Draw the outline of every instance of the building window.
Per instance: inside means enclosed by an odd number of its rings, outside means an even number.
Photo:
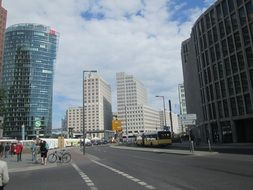
[[[211,30],[209,30],[208,33],[208,38],[209,46],[213,44],[213,38]]]
[[[234,55],[230,57],[231,62],[232,72],[234,73],[238,72],[238,68],[236,59],[235,55]]]
[[[234,35],[235,43],[236,49],[240,49],[241,47],[241,42],[239,32],[236,32]]]
[[[241,74],[241,78],[242,86],[244,93],[246,90],[247,92],[249,88],[248,87],[248,82],[247,77],[245,72],[244,72],[242,73]]]
[[[220,20],[222,19],[221,7],[220,4],[216,6],[217,17],[219,21]]]
[[[214,62],[215,61],[215,57],[214,48],[212,47],[210,48],[211,62]]]
[[[208,108],[209,118],[211,121],[213,118],[212,111],[211,104],[208,104]]]
[[[222,39],[225,35],[225,31],[223,23],[224,22],[220,22],[219,25],[220,32],[220,36]]]
[[[227,100],[223,100],[223,105],[225,118],[226,117],[230,116],[229,115],[228,104]]]
[[[220,79],[223,78],[224,74],[223,73],[223,67],[221,62],[219,62],[218,65],[218,70]]]
[[[249,32],[247,26],[242,29],[242,30],[244,41],[245,46],[249,45],[250,43],[250,37]]]
[[[241,92],[241,88],[240,84],[239,77],[240,76],[236,75],[233,77],[234,79],[235,90],[237,94]]]
[[[246,8],[249,22],[253,21],[253,4],[251,0],[250,2],[246,4]]]
[[[250,100],[250,96],[251,95],[248,94],[244,95],[244,99],[246,107],[246,113],[252,113],[253,112],[252,107],[251,98]]]
[[[222,2],[222,8],[224,17],[226,17],[228,15],[228,11],[227,2],[228,1],[224,0]]]
[[[227,79],[229,94],[230,96],[235,94],[234,93],[233,81],[232,77],[231,77]]]
[[[252,86],[253,89],[253,70],[250,70],[250,78]]]
[[[240,10],[239,8],[239,17],[241,26],[245,25],[246,23],[246,15],[244,9],[244,8],[243,6]]]
[[[224,80],[222,80],[220,81],[221,93],[223,98],[226,97],[226,91],[225,84]]]
[[[225,60],[224,58],[224,63],[226,72],[226,76],[232,75],[231,74],[231,70],[230,63],[228,58],[226,58]]]
[[[232,112],[232,116],[236,116],[237,114],[237,110],[235,98],[230,98],[230,103]]]
[[[205,19],[207,28],[208,30],[211,26],[211,22],[210,21],[209,14],[207,14],[206,16],[205,14]]]
[[[221,57],[221,53],[219,43],[215,45],[216,57],[218,61]]]
[[[252,50],[250,47],[246,49],[246,55],[249,68],[250,67],[252,67],[253,65],[253,55]]]
[[[232,27],[234,31],[237,30],[238,26],[238,24],[236,14],[235,14],[231,15],[231,17]]]
[[[235,48],[234,43],[234,41],[232,37],[233,36],[229,36],[228,39],[228,43],[229,51],[230,53],[234,52]]]
[[[217,42],[218,41],[218,37],[216,25],[213,29],[213,34],[214,42]]]
[[[243,115],[244,113],[244,104],[242,96],[237,96],[237,102],[239,115]]]
[[[218,69],[216,64],[214,64],[213,67],[213,74],[214,80],[217,80],[218,78]]]
[[[215,84],[216,98],[219,99],[221,98],[220,90],[219,83],[215,83]]]
[[[222,49],[223,55],[224,57],[228,55],[228,51],[226,39],[225,38],[222,42]]]
[[[242,52],[238,52],[237,54],[237,58],[239,66],[239,69],[242,71],[245,67],[244,60]]]
[[[233,0],[228,0],[229,11],[231,12],[234,11],[234,7],[235,9],[234,5]]]
[[[223,112],[222,105],[221,101],[218,101],[217,105],[218,103],[218,110],[219,118],[223,118]]]
[[[231,33],[231,23],[228,17],[227,19],[226,17],[225,22],[225,26],[227,35]]]

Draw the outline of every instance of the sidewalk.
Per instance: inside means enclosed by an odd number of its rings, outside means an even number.
[[[253,153],[253,143],[233,143],[229,144],[212,144],[210,145],[211,151],[213,151],[221,153],[226,153],[241,154],[245,154],[252,155]],[[174,149],[189,150],[189,142],[185,141],[186,142],[178,143],[173,143],[170,148],[170,149]],[[209,151],[209,145],[207,144],[203,144],[203,143],[199,145],[194,147],[196,151]]]
[[[113,148],[120,149],[130,150],[139,151],[151,152],[160,153],[174,154],[185,155],[191,155],[202,156],[209,155],[218,154],[218,152],[200,151],[196,151],[192,152],[189,150],[184,150],[163,148],[159,148],[141,147],[135,147],[120,145],[114,145],[110,146]]]
[[[12,158],[9,154],[9,158],[6,158],[2,157],[1,160],[6,161],[8,166],[8,169],[10,173],[15,172],[27,171],[32,170],[47,168],[55,167],[57,164],[46,163],[48,164],[46,165],[42,165],[39,163],[33,163],[32,161],[32,157],[31,153],[23,153],[22,156],[22,160],[21,162],[17,162],[17,156],[15,155],[14,154]],[[38,155],[39,157],[37,158],[40,158],[40,155]]]

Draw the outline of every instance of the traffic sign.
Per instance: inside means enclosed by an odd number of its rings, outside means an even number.
[[[180,116],[181,118],[182,125],[196,125],[196,121],[197,117],[196,114],[184,114]]]
[[[182,125],[196,125],[196,120],[182,120]]]
[[[197,118],[196,114],[185,114],[181,115],[181,120],[196,120]]]

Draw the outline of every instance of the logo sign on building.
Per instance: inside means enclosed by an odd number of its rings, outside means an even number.
[[[183,125],[195,125],[196,124],[196,120],[197,118],[196,114],[184,114],[182,115],[181,116],[181,121]]]
[[[37,117],[36,116],[34,123],[35,130],[36,129],[41,129],[41,119]]]

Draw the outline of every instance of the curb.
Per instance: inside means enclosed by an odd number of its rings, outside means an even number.
[[[200,151],[196,151],[192,152],[184,150],[178,150],[172,149],[174,150],[163,149],[147,148],[143,148],[127,147],[114,145],[110,147],[112,148],[128,150],[140,151],[147,152],[161,153],[172,154],[183,155],[187,155],[200,156],[211,155],[218,154],[218,152],[214,152]]]

